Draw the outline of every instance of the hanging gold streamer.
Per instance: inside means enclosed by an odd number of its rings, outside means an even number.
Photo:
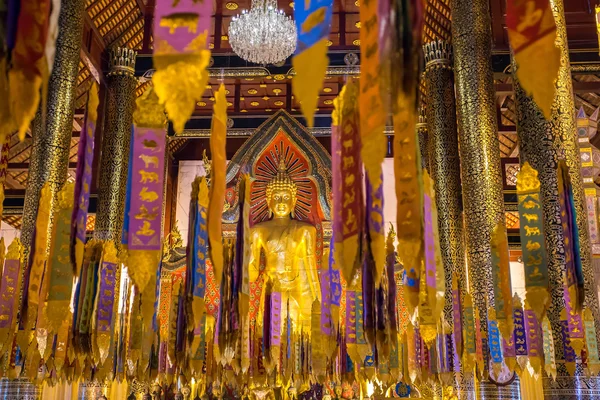
[[[395,187],[397,199],[397,219],[398,241],[397,252],[406,272],[405,294],[407,299],[407,306],[411,315],[413,314],[418,305],[420,274],[424,261],[423,226],[423,191],[419,150],[415,126],[416,118],[414,106],[415,102],[415,97],[408,95],[401,95],[398,99],[398,104],[393,116],[394,130],[394,157]]]
[[[31,266],[29,278],[27,309],[24,322],[25,329],[18,332],[18,344],[22,351],[26,352],[33,337],[33,328],[38,316],[38,307],[40,300],[40,292],[42,288],[42,279],[44,274],[47,258],[48,228],[50,221],[51,190],[48,181],[42,186],[39,202],[38,214],[36,219],[34,251]]]
[[[302,113],[305,118],[309,128],[313,127],[314,123],[314,115],[318,105],[319,94],[329,62],[327,55],[327,40],[323,39],[304,51],[294,56],[292,60],[292,64],[296,74],[292,81],[292,87],[294,95],[299,102]]]
[[[227,101],[224,84],[221,84],[215,95],[216,101],[215,101],[210,140],[210,146],[212,159],[211,172],[210,198],[208,212],[208,229],[210,248],[210,256],[214,270],[214,275],[217,287],[219,287],[222,277],[224,264],[223,254],[222,233],[222,217],[223,205],[225,200],[226,170]]]
[[[54,215],[54,220],[52,236],[52,245],[50,251],[47,274],[49,274],[49,292],[45,309],[46,313],[47,325],[49,332],[57,333],[65,317],[68,313],[71,300],[73,277],[73,268],[71,264],[69,243],[71,235],[71,219],[73,210],[74,182],[66,182],[58,195],[58,200],[57,209]]]
[[[509,257],[508,242],[505,224],[501,220],[496,226],[492,235],[492,253],[494,281],[495,301],[495,312],[499,330],[505,340],[511,339],[513,330],[511,282]]]
[[[17,319],[18,299],[18,292],[21,285],[23,248],[18,238],[15,238],[9,246],[5,257],[6,261],[3,273],[3,278],[0,282],[1,294],[0,303],[2,306],[0,309],[0,315],[3,321],[0,331],[0,359],[2,359],[4,353],[12,348],[13,339],[15,331],[15,323]]]
[[[387,138],[384,133],[387,110],[382,101],[380,86],[380,78],[379,29],[378,2],[374,1],[362,2],[360,9],[360,19],[362,23],[360,34],[361,64],[360,95],[359,105],[360,113],[361,156],[371,184],[374,190],[379,187],[381,180],[382,163],[385,157],[387,148]]]

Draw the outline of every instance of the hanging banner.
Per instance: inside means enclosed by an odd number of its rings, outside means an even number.
[[[187,293],[191,295],[191,307],[192,315],[187,314],[190,319],[188,327],[189,330],[198,329],[203,317],[205,309],[205,304],[204,300],[206,289],[206,259],[208,255],[208,241],[207,220],[208,198],[209,189],[205,177],[200,177],[195,179],[192,185],[192,191],[190,213],[190,231],[192,234],[188,239],[188,266],[186,274],[186,279],[188,283]],[[190,349],[192,354],[196,353],[200,344],[200,337],[195,336]]]
[[[96,129],[97,113],[97,109],[99,105],[98,90],[97,84],[93,83],[88,93],[83,125],[78,148],[77,158],[78,162],[76,172],[74,195],[74,205],[71,220],[71,259],[75,269],[74,273],[78,277],[83,261],[86,240],[87,222],[87,217],[89,205],[90,191],[92,179],[92,167],[94,156],[94,137]]]
[[[453,328],[454,360],[455,371],[457,371],[460,364],[460,359],[463,353],[463,321],[461,309],[461,302],[460,293],[458,285],[458,278],[454,273],[452,276],[452,290],[453,312]]]
[[[543,345],[544,357],[544,361],[545,371],[548,376],[555,380],[557,375],[557,369],[555,355],[553,334],[552,330],[548,316],[545,316],[542,322]],[[594,338],[595,336],[595,330],[594,332]]]
[[[598,346],[597,340],[595,332],[595,322],[591,310],[588,308],[586,308],[583,313],[584,317],[584,323],[586,346],[586,350],[588,362],[588,373],[592,376],[596,376],[600,370],[600,364]]]
[[[128,273],[141,295],[141,312],[143,323],[140,370],[145,371],[148,365],[154,337],[155,290],[157,276],[156,272],[159,267],[162,248],[161,216],[162,212],[166,137],[165,127],[166,119],[163,108],[158,102],[158,98],[151,87],[136,102],[137,108],[133,115],[134,125],[131,142],[129,171],[126,200],[123,239],[127,255]]]
[[[422,302],[419,307],[420,311],[424,304],[431,310],[431,318],[434,325],[437,324],[441,316],[445,301],[445,280],[439,242],[437,211],[433,181],[426,171],[423,175],[424,189],[423,206],[424,204],[424,232],[425,266],[425,281],[426,287],[421,289],[425,295],[426,303]]]
[[[359,104],[360,114],[361,156],[370,182],[375,189],[380,185],[382,169],[381,165],[385,157],[387,149],[387,137],[383,134],[388,111],[384,106],[381,95],[380,82],[381,73],[380,69],[379,28],[378,2],[374,1],[362,2],[360,9],[360,15],[361,27],[360,31],[361,71]]]
[[[506,226],[502,220],[496,226],[493,232],[491,241],[492,255],[492,268],[494,288],[495,307],[495,311],[498,328],[504,339],[508,340],[512,335],[513,329],[511,283],[508,242],[506,231]]]
[[[527,339],[529,362],[535,372],[539,376],[543,359],[543,344],[541,335],[542,333],[540,325],[537,318],[532,310],[529,308],[526,302],[524,313],[526,325]]]
[[[574,376],[575,371],[576,367],[576,355],[575,351],[571,345],[568,317],[566,310],[562,309],[560,314],[561,324],[562,331],[561,332],[563,340],[562,339],[563,347],[563,354],[565,362],[565,366],[570,375],[570,376]]]
[[[292,88],[295,96],[310,129],[314,123],[314,114],[318,105],[318,100],[329,62],[327,55],[329,34],[333,11],[333,0],[314,0],[307,2],[297,2],[294,7],[294,13],[298,35],[296,53],[293,58],[292,64],[296,74],[292,81]]]
[[[214,270],[215,282],[220,285],[223,273],[224,262],[223,255],[222,232],[222,219],[223,205],[225,201],[226,177],[226,151],[227,117],[227,104],[225,88],[222,83],[215,95],[216,100],[215,103],[211,129],[210,146],[212,156],[211,173],[211,182],[209,194],[208,223],[209,246],[210,256]]]
[[[565,285],[563,292],[563,296],[565,300],[565,308],[567,319],[571,346],[577,354],[581,355],[581,353],[585,346],[585,334],[582,317],[579,313],[575,311],[575,307],[570,296],[570,292]],[[564,257],[567,259],[573,255],[567,252]]]
[[[550,300],[546,250],[544,232],[544,223],[540,190],[540,182],[538,178],[538,172],[525,161],[517,175],[517,184],[518,206],[520,221],[520,232],[522,255],[525,272],[526,300],[536,315],[539,321],[541,321],[549,305]]]
[[[503,354],[505,363],[511,373],[515,372],[516,359],[515,348],[514,337],[510,337],[512,338],[502,340],[503,348]]]
[[[118,299],[120,268],[117,256],[117,251],[113,242],[108,240],[104,245],[101,263],[99,273],[99,286],[94,308],[95,312],[95,327],[94,331],[96,338],[96,344],[98,351],[100,365],[103,365],[112,350],[111,347],[114,335],[115,315],[114,310]]]
[[[9,97],[11,106],[11,112],[18,128],[19,139],[23,141],[37,110],[40,100],[40,93],[43,85],[45,94],[50,73],[45,57],[45,51],[50,13],[50,0],[20,2],[20,6],[15,46],[11,54],[11,67],[8,74]],[[4,138],[0,137],[0,143],[4,143]]]
[[[164,129],[165,116],[163,111],[151,89],[148,89],[137,102],[137,108],[134,114],[134,127],[131,145],[130,172],[130,179],[128,183],[128,202],[125,213],[126,225],[126,231],[123,238],[128,254],[128,273],[144,297],[145,292],[154,294],[154,283],[162,249],[161,232],[161,220],[163,192],[166,133]]]
[[[464,299],[463,319],[464,333],[464,338],[463,366],[465,371],[474,371],[477,349],[475,327],[475,315],[471,295],[467,293]]]
[[[504,359],[503,359],[501,339],[500,332],[498,328],[498,324],[496,320],[495,310],[491,309],[488,312],[488,345],[494,373],[497,377],[499,373],[500,373]]]
[[[19,296],[18,295],[21,285],[21,271],[22,255],[23,249],[18,238],[15,238],[9,246],[5,259],[3,273],[0,282],[0,359],[8,351],[12,350],[13,337],[15,330]]]
[[[533,99],[543,113],[546,119],[550,121],[556,88],[555,83],[558,76],[560,65],[560,51],[556,45],[557,29],[552,10],[552,4],[547,0],[522,1],[518,0],[507,0],[506,7],[506,22],[510,44],[513,52],[514,59],[518,67],[516,74],[522,87]],[[544,68],[539,68],[539,60],[544,60]]]
[[[420,156],[415,125],[415,97],[402,95],[398,99],[398,103],[393,116],[395,134],[394,135],[394,164],[395,188],[397,200],[397,223],[398,239],[397,252],[406,272],[405,283],[405,293],[409,312],[412,316],[419,303],[420,275],[421,269],[424,262],[423,180],[422,181]]]
[[[30,334],[37,319],[38,315],[38,307],[40,300],[40,295],[42,284],[42,280],[46,268],[48,236],[48,228],[50,221],[50,207],[52,195],[48,181],[42,186],[34,233],[34,245],[32,251],[29,255],[29,266],[25,273],[25,281],[23,287],[24,293],[20,309],[22,324],[26,329],[18,332],[18,344],[21,349],[21,351],[25,353],[30,341]]]
[[[341,147],[338,149],[341,162],[341,177],[344,181],[334,182],[334,214],[336,209],[335,204],[341,204],[341,230],[335,230],[338,226],[334,225],[336,243],[335,244],[336,264],[341,266],[343,276],[349,287],[353,287],[357,270],[361,263],[361,246],[362,228],[364,223],[362,198],[362,170],[360,153],[359,120],[357,107],[358,95],[358,89],[354,80],[350,78],[335,102],[340,117],[339,126]]]
[[[48,263],[49,283],[49,291],[46,299],[47,305],[45,308],[48,331],[50,332],[57,333],[65,317],[68,313],[71,300],[73,280],[73,268],[70,257],[71,219],[73,212],[74,184],[71,182],[66,182],[61,190],[58,194],[57,208],[54,215],[53,229]]]
[[[558,181],[559,199],[561,210],[561,217],[563,232],[565,254],[566,280],[572,311],[579,314],[582,310],[584,301],[584,280],[580,254],[579,235],[573,195],[573,191],[569,174],[568,167],[564,161],[560,161],[558,168]]]
[[[514,333],[515,354],[519,366],[523,371],[528,361],[527,334],[524,315],[521,301],[517,294],[513,298],[513,311]]]
[[[176,132],[181,134],[185,124],[192,114],[198,101],[202,98],[209,76],[207,69],[211,57],[209,48],[211,21],[213,1],[182,0],[176,1],[158,1],[154,12],[153,45],[154,50],[153,61],[156,70],[151,78],[160,102],[164,106]]]
[[[375,266],[374,276],[375,288],[380,286],[386,263],[386,246],[383,209],[384,204],[383,193],[383,175],[379,178],[380,186],[374,187],[368,176],[365,178],[367,217],[367,226],[369,231],[370,249]]]

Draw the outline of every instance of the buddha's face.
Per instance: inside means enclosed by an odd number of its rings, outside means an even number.
[[[270,211],[274,214],[275,218],[285,218],[289,216],[295,207],[296,199],[291,190],[284,188],[277,188],[272,191],[271,197],[268,204]]]

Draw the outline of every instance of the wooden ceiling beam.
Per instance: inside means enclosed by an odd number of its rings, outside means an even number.
[[[98,30],[87,12],[84,15],[84,20],[83,41],[80,54],[82,60],[87,66],[97,83],[102,83],[106,81],[102,69],[102,58],[106,48],[106,42]]]
[[[108,24],[113,20],[118,17],[122,10],[123,10],[128,6],[128,2],[124,1],[118,9],[114,12],[99,25],[98,28],[99,32],[101,30]],[[128,19],[129,15],[125,15],[121,20],[121,22],[124,20]]]
[[[573,81],[573,89],[574,93],[600,93],[600,81],[591,81],[587,82],[581,81]],[[497,97],[506,96],[513,96],[513,85],[510,83],[499,83],[495,84],[496,94]]]

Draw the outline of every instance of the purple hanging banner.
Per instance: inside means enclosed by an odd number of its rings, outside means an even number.
[[[127,246],[129,251],[160,251],[162,243],[160,239],[164,173],[164,156],[166,135],[163,129],[136,127],[133,138],[133,156],[131,168],[133,172],[131,184],[130,211],[128,216],[129,222],[128,239]]]
[[[170,1],[164,0],[156,3],[154,15],[153,32],[154,50],[153,59],[156,70],[152,77],[154,88],[162,104],[164,104],[175,131],[179,133],[183,131],[185,123],[190,117],[196,104],[200,99],[205,89],[208,78],[207,68],[210,60],[209,42],[211,38],[210,32],[213,1],[181,0]]]
[[[271,303],[270,312],[270,347],[276,347],[281,345],[281,292],[272,292],[270,298]]]
[[[96,129],[97,109],[99,102],[96,83],[90,88],[82,131],[80,137],[77,156],[78,162],[76,172],[74,195],[74,205],[71,220],[71,256],[72,262],[75,267],[75,275],[78,276],[83,262],[84,248],[86,242],[87,220],[87,216],[89,205],[90,189],[92,178],[92,165],[94,157],[94,137]]]
[[[348,290],[346,293],[346,319],[347,317],[346,326],[346,340],[349,345],[355,345],[357,341],[356,324],[356,292]]]

